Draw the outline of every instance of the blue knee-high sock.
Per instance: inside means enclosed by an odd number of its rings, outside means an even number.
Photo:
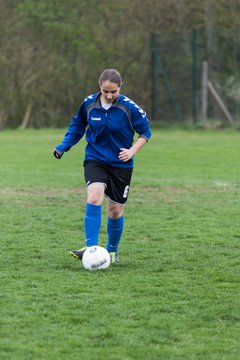
[[[101,205],[96,205],[87,203],[86,206],[86,211],[84,223],[85,229],[85,239],[86,245],[87,247],[94,246],[98,245],[98,238],[100,230],[101,224]]]
[[[124,216],[119,217],[121,218],[115,219],[108,218],[108,222],[107,227],[108,237],[107,250],[110,252],[117,252],[119,244],[123,230],[124,226]]]

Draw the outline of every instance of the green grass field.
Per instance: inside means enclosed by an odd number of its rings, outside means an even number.
[[[125,211],[126,226],[120,247],[120,265],[101,272],[88,272],[82,268],[81,262],[70,257],[68,251],[84,245],[83,230],[83,220],[85,209],[85,189],[82,164],[84,153],[84,141],[76,146],[59,161],[52,156],[52,148],[61,141],[64,130],[21,130],[0,132],[0,211],[1,233],[1,313],[0,360],[54,359],[113,360],[172,360],[181,359],[228,360],[239,359],[240,349],[240,165],[240,133],[236,131],[190,130],[154,130],[152,139],[136,157],[134,174],[129,198]],[[100,243],[103,247],[106,242],[106,211],[104,206]]]

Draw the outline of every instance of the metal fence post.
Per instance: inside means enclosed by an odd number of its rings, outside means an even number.
[[[196,122],[197,120],[197,89],[196,91],[197,83],[197,39],[197,33],[196,29],[193,29],[192,32],[192,116],[193,122]]]
[[[156,33],[152,33],[151,36],[151,93],[152,113],[152,120],[156,120],[156,116],[157,98],[157,92],[156,79],[157,75],[156,58]]]

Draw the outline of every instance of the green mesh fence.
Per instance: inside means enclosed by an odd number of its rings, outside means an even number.
[[[152,70],[152,118],[156,120],[169,122],[187,120],[191,120],[195,122],[205,119],[224,119],[228,122],[240,120],[240,44],[239,33],[232,37],[232,33],[228,31],[213,31],[209,34],[202,30],[193,30],[179,33],[153,33],[151,38]]]

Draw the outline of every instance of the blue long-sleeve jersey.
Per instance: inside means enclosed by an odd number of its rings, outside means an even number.
[[[100,93],[96,93],[87,97],[79,108],[78,114],[74,116],[66,134],[63,139],[62,143],[55,148],[60,154],[62,154],[76,144],[86,134],[87,145],[85,151],[85,160],[94,160],[110,166],[124,168],[133,168],[133,158],[126,162],[119,160],[118,156],[121,148],[129,149],[132,146],[135,132],[140,136],[147,140],[151,137],[151,133],[148,119],[145,112],[136,104],[124,95],[120,94],[109,109],[105,110],[101,105],[100,100]]]

